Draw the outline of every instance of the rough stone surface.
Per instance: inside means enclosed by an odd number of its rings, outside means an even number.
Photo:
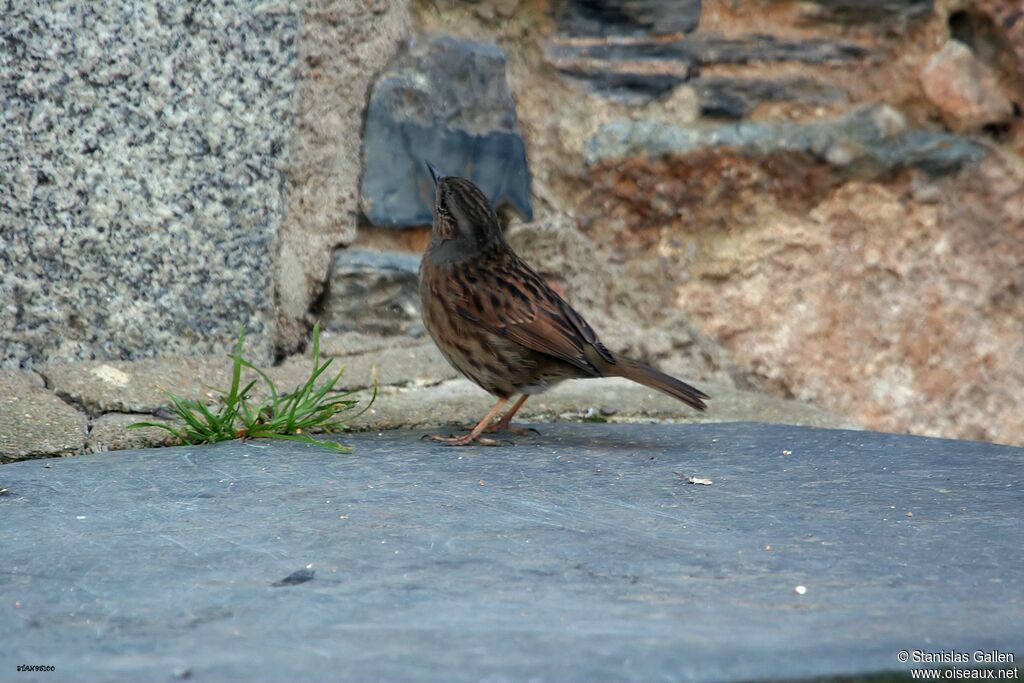
[[[421,340],[407,336],[395,336],[383,337],[379,335],[355,332],[334,333],[326,329],[321,336],[321,351],[326,356],[344,356],[361,354],[391,348],[403,348],[420,344]]]
[[[949,40],[929,61],[921,73],[921,84],[926,95],[942,114],[943,118],[952,129],[960,131],[976,130],[986,125],[1005,123],[1013,116],[1013,104],[1002,90],[995,73],[976,57],[969,47],[957,40]]]
[[[231,360],[226,357],[207,356],[141,360],[133,362],[92,362],[48,365],[40,370],[54,391],[95,416],[107,413],[152,413],[161,411],[170,404],[168,392],[186,398],[211,402],[230,384]],[[374,372],[380,385],[430,384],[453,378],[457,375],[431,343],[421,343],[414,346],[383,349],[375,352],[340,357],[333,361],[334,372],[343,367],[346,373],[336,387],[342,390],[370,387],[373,383]],[[264,369],[281,391],[290,391],[305,382],[312,370],[311,358],[297,354],[282,364]],[[247,370],[243,376],[243,383],[257,377]],[[259,382],[254,397],[263,396],[263,383]]]
[[[1024,625],[1019,599],[1024,567],[1020,511],[1024,503],[1024,449],[895,435],[739,423],[719,425],[560,425],[505,449],[451,449],[418,440],[418,432],[350,435],[351,456],[299,444],[256,442],[106,454],[3,467],[4,579],[0,586],[0,671],[31,661],[55,666],[56,672],[12,675],[13,680],[244,681],[481,681],[650,682],[858,679],[921,665],[898,662],[898,649],[1019,652]],[[711,485],[692,485],[689,477],[708,479]]]
[[[217,395],[216,389],[227,389],[230,382],[231,360],[225,356],[200,356],[196,357],[173,357],[135,361],[90,362],[49,364],[39,369],[53,391],[85,409],[94,417],[109,412],[138,413],[151,413],[169,405],[168,392],[193,400],[213,401]]]
[[[333,0],[303,0],[300,16],[298,79],[298,120],[291,140],[292,152],[287,177],[289,185],[287,214],[283,229],[276,275],[280,348],[287,352],[297,351],[308,341],[311,308],[324,289],[334,249],[355,239],[359,213],[359,190],[361,137],[367,100],[373,79],[382,70],[411,30],[408,0],[345,0],[342,4]]]
[[[1017,90],[1019,96],[1024,96],[1024,12],[1013,3],[1000,0],[983,0],[952,15],[949,22],[954,37],[961,39],[986,58]]]
[[[1024,204],[1019,192],[1024,172],[1009,173],[990,162],[966,176],[930,188],[934,204],[910,203],[906,195],[876,184],[848,184],[804,215],[782,215],[749,228],[727,243],[711,243],[694,265],[694,278],[678,287],[678,302],[708,335],[723,340],[739,366],[750,368],[762,386],[820,404],[874,428],[1024,444],[1024,422],[1020,419],[1024,394],[1024,295]]]
[[[662,97],[700,72],[702,68],[720,65],[744,65],[754,63],[793,62],[808,64],[833,64],[864,58],[869,53],[860,44],[817,39],[788,40],[768,35],[752,35],[732,37],[706,33],[696,33],[685,37],[667,41],[656,36],[625,42],[612,38],[601,41],[580,41],[570,37],[556,37],[547,46],[547,56],[556,69],[567,75],[587,79],[598,93],[622,96],[633,101]]]
[[[690,32],[696,28],[700,20],[701,0],[569,0],[558,7],[558,21],[560,30],[572,36],[618,37],[653,34],[658,35]]]
[[[709,33],[698,33],[677,40],[669,41],[608,41],[595,43],[588,41],[581,43],[577,41],[555,42],[551,44],[551,55],[556,58],[574,57],[592,60],[676,60],[699,66],[708,66],[722,64],[744,64],[760,62],[800,62],[810,64],[833,62],[842,62],[867,56],[866,49],[855,43],[813,39],[796,41],[765,35],[752,35],[730,37]]]
[[[804,77],[769,79],[712,76],[693,80],[692,84],[698,95],[701,115],[711,118],[741,119],[747,117],[760,105],[771,102],[797,102],[808,105],[828,104],[844,100],[847,94],[841,89],[814,79]]]
[[[89,420],[85,415],[44,388],[42,378],[32,371],[0,370],[0,388],[4,389],[0,395],[0,463],[26,458],[77,453],[84,448]]]
[[[274,341],[272,261],[284,210],[284,177],[294,120],[297,17],[293,5],[220,0],[197,7],[120,0],[74,7],[50,3],[8,4],[0,28],[0,98],[4,102],[0,126],[0,290],[0,364],[10,367],[58,360],[135,358],[166,354],[215,352],[228,347],[241,325],[246,325],[255,355],[269,358]]]
[[[456,377],[457,373],[441,355],[431,341],[412,346],[383,349],[378,351],[336,358],[331,370],[344,369],[344,374],[336,386],[343,391],[373,386],[375,379],[381,386],[396,385],[408,385],[421,386],[433,384]],[[289,390],[305,382],[312,368],[310,358],[295,356],[279,366],[269,369],[268,373],[281,388]]]
[[[808,21],[831,22],[850,25],[877,24],[888,25],[904,23],[926,19],[932,14],[934,7],[934,0],[812,0],[801,3],[801,17]],[[791,4],[791,0],[773,0],[778,4]]]
[[[709,384],[687,378],[712,396],[707,413],[699,413],[660,393],[620,378],[601,378],[565,382],[542,394],[529,399],[517,414],[517,421],[579,421],[624,423],[666,421],[690,423],[749,421],[834,428],[859,428],[855,422],[806,403],[776,398],[752,392],[739,391],[727,385]],[[494,404],[494,398],[466,380],[460,379],[433,387],[403,390],[387,389],[364,415],[352,422],[353,429],[368,430],[458,424],[468,427],[476,424]],[[369,397],[364,391],[360,396],[365,401]]]
[[[881,106],[860,109],[839,119],[798,123],[784,122],[774,123],[744,122],[709,128],[695,126],[683,127],[668,126],[656,121],[615,121],[601,127],[587,145],[586,160],[592,165],[611,159],[638,156],[650,158],[691,153],[709,149],[730,148],[746,154],[764,156],[780,153],[802,153],[828,164],[848,177],[871,178],[903,168],[917,168],[932,174],[950,173],[966,165],[980,161],[986,152],[983,147],[966,138],[924,129],[907,129],[903,117],[892,108]]]
[[[154,428],[129,429],[130,425],[141,422],[164,422],[172,425],[170,421],[158,418],[150,414],[108,413],[92,419],[85,451],[91,453],[151,447],[176,445],[177,441],[174,436],[165,430]]]
[[[495,205],[509,204],[527,219],[532,218],[529,175],[524,144],[517,127],[514,101],[506,79],[506,56],[496,44],[472,41],[442,35],[416,38],[375,83],[367,110],[363,144],[362,209],[373,225],[400,226],[430,224],[433,205],[433,182],[424,162],[430,162],[444,174],[471,178]]]
[[[421,338],[425,333],[421,318],[417,276],[420,257],[412,253],[358,249],[336,250],[326,295],[322,319],[325,329],[340,333],[355,332],[383,335],[404,335]]]
[[[509,55],[509,75],[526,141],[539,216],[563,215],[596,246],[583,251],[581,264],[615,264],[615,280],[647,303],[633,308],[678,313],[704,337],[721,344],[740,379],[776,396],[797,396],[876,428],[1024,444],[1019,414],[1024,413],[1024,395],[1018,370],[1021,344],[1020,226],[1024,119],[1018,117],[963,139],[934,134],[945,126],[921,87],[920,74],[930,58],[951,37],[965,43],[998,76],[1000,86],[1018,106],[1024,105],[1024,17],[1017,2],[986,0],[971,3],[886,0],[877,3],[773,1],[703,3],[699,28],[688,36],[568,36],[556,23],[521,12],[509,21],[476,22],[462,9],[422,12],[417,19],[435,31],[458,25],[469,35],[494,35]],[[792,126],[840,121],[865,104],[884,115],[870,129],[910,140],[921,155],[879,176],[875,150],[900,153],[883,137],[866,158],[858,145],[825,147],[822,154],[777,151],[766,155],[719,146],[675,156],[618,157],[587,167],[587,144],[603,125],[630,120],[651,128],[712,130],[718,126],[697,89],[705,82],[786,84],[805,79],[837,89],[843,97],[816,101],[729,98],[714,114],[744,112],[738,123]],[[770,36],[762,45],[803,44],[809,39],[851,47],[846,59],[692,63],[672,45],[715,35],[723,45],[751,36]],[[552,77],[553,66],[664,79],[660,91],[637,98],[609,97],[579,79]],[[948,176],[929,177],[907,164],[929,159],[928,171],[949,169],[983,150],[986,158]],[[888,269],[858,262],[876,252],[887,255]],[[599,311],[587,310],[604,336],[609,334]],[[671,345],[677,327],[657,326]],[[677,289],[675,301],[661,302],[665,289]],[[934,224],[917,220],[937,212]],[[748,276],[764,285],[744,286]],[[687,327],[677,337],[692,338]],[[838,225],[851,233],[833,234]]]

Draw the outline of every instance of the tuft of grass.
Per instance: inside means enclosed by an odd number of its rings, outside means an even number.
[[[221,392],[216,405],[208,406],[201,401],[184,398],[168,392],[172,412],[184,422],[180,427],[154,422],[133,423],[129,428],[155,427],[171,432],[182,444],[191,445],[245,438],[266,438],[296,441],[322,446],[341,453],[351,452],[350,448],[336,443],[313,439],[308,432],[334,433],[348,430],[340,414],[354,409],[358,401],[349,397],[353,392],[339,393],[333,389],[344,373],[344,367],[317,387],[317,383],[335,359],[320,360],[320,326],[317,322],[312,333],[312,371],[304,384],[287,393],[280,393],[271,378],[242,355],[245,336],[244,328],[240,333],[233,352],[229,357],[233,360],[230,389]],[[260,379],[266,384],[269,395],[256,404],[251,395]],[[242,386],[241,379],[243,368],[253,370],[259,377]],[[354,418],[364,413],[376,399],[377,387],[375,382],[373,393],[366,407],[350,417]]]

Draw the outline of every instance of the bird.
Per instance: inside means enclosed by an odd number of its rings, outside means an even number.
[[[504,236],[495,211],[483,192],[467,178],[444,175],[428,162],[435,198],[431,236],[420,263],[418,278],[424,326],[442,354],[455,369],[498,400],[477,425],[463,436],[432,435],[424,437],[451,446],[502,444],[482,434],[504,430],[516,434],[526,434],[530,431],[512,426],[511,420],[528,398],[568,379],[620,376],[666,394],[702,412],[710,396],[692,386],[643,363],[615,354],[604,345],[587,321],[532,268],[517,255]],[[493,421],[515,395],[520,396],[499,420]]]

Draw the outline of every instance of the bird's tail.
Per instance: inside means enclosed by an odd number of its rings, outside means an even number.
[[[700,411],[706,410],[707,406],[704,400],[710,398],[707,394],[675,378],[639,362],[623,358],[617,358],[615,363],[606,365],[603,369],[607,375],[620,376],[671,396]]]

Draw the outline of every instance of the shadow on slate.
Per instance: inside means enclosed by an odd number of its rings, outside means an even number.
[[[419,431],[352,435],[353,455],[338,455],[299,444],[258,442],[114,453],[0,466],[3,567],[0,589],[0,671],[13,672],[18,664],[53,664],[56,674],[17,674],[17,680],[167,680],[176,675],[199,681],[747,681],[905,670],[896,657],[900,649],[1022,652],[1024,557],[1024,448],[874,433],[733,423],[696,425],[544,425],[542,437],[520,438],[516,447],[450,449],[419,441]],[[712,479],[711,486],[687,484],[688,476]]]
[[[362,153],[361,205],[366,218],[374,225],[395,227],[428,225],[432,222],[433,183],[424,162],[430,162],[444,174],[471,178],[495,206],[509,205],[527,220],[532,220],[529,177],[524,144],[517,127],[515,104],[505,76],[506,57],[497,45],[435,35],[414,41],[375,83],[368,106]]]

